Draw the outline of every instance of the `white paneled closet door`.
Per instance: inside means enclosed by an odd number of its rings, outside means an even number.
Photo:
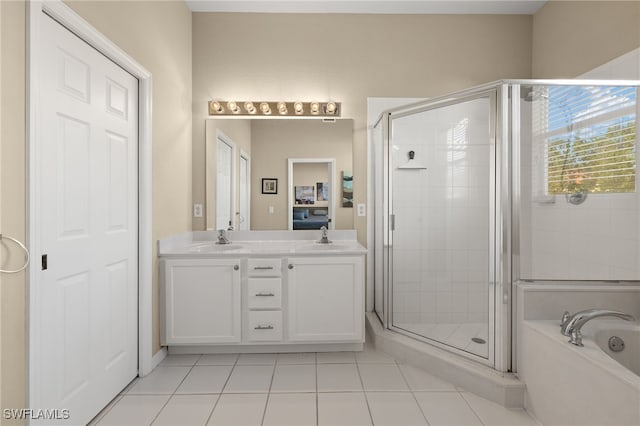
[[[40,43],[40,94],[37,144],[41,181],[35,186],[40,189],[38,211],[42,252],[47,261],[38,280],[40,323],[38,327],[39,343],[37,388],[38,408],[68,408],[70,417],[61,424],[86,424],[137,375],[138,349],[137,339],[138,279],[138,80],[49,17],[44,17]]]

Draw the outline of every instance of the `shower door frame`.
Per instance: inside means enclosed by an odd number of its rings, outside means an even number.
[[[511,344],[511,196],[509,136],[513,128],[509,119],[510,92],[509,85],[496,82],[430,100],[423,101],[383,112],[378,124],[382,126],[383,136],[382,149],[389,151],[391,146],[391,120],[397,118],[488,97],[490,104],[490,155],[493,160],[490,164],[490,174],[492,186],[489,192],[490,201],[489,240],[489,289],[488,306],[489,350],[486,358],[394,326],[391,321],[393,301],[393,250],[389,248],[386,260],[383,253],[383,306],[383,317],[376,312],[384,327],[501,371],[509,371],[511,366],[510,348]],[[393,179],[391,154],[387,151],[387,163],[383,165],[386,170],[387,178],[383,192],[387,199],[385,214],[389,225],[383,230],[387,235],[389,247],[393,247],[393,234],[391,228],[393,209],[392,189]]]

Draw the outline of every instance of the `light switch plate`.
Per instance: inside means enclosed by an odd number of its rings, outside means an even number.
[[[269,206],[268,209],[269,214],[273,214],[274,212],[274,206]]]
[[[358,204],[357,205],[357,216],[362,217],[366,216],[366,206],[364,203],[360,203]]]
[[[193,205],[193,216],[197,218],[199,218],[203,217],[203,205],[198,203],[197,203]]]

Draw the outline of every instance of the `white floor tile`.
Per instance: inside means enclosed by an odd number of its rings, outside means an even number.
[[[316,353],[281,353],[277,355],[277,364],[316,364]]]
[[[365,391],[410,391],[397,365],[393,364],[361,364],[359,366],[360,374]]]
[[[238,354],[206,354],[201,356],[196,365],[235,365],[236,361],[238,358]]]
[[[264,426],[316,426],[316,394],[311,394],[297,393],[295,394],[273,394],[269,395],[267,406],[263,423]]]
[[[233,370],[229,379],[223,391],[225,393],[268,393],[274,369],[274,366],[257,365],[259,366],[247,365],[236,365]]]
[[[321,426],[357,426],[372,425],[367,403],[364,393],[358,392],[352,392],[348,393],[322,393],[318,394],[318,424]]]
[[[355,357],[354,352],[317,352],[317,364],[332,363],[355,363]]]
[[[158,366],[148,375],[138,380],[127,393],[127,395],[146,394],[173,394],[177,388],[189,371],[191,367],[162,367]]]
[[[221,393],[224,386],[230,374],[233,367],[229,366],[194,366],[177,390],[176,394],[190,394]]]
[[[537,422],[528,415],[524,409],[508,409],[498,404],[480,397],[471,393],[465,392],[461,394],[484,424],[488,426],[539,426]]]
[[[274,365],[276,361],[276,354],[272,353],[267,354],[240,354],[240,355],[237,361],[237,365]]]
[[[317,364],[317,384],[319,392],[361,391],[363,390],[356,364]]]
[[[271,387],[271,393],[292,392],[316,392],[316,365],[289,365],[283,364],[276,366]]]
[[[98,423],[99,426],[143,426],[150,425],[166,403],[169,398],[168,395],[145,396],[141,395],[124,395],[118,402]]]
[[[418,392],[414,394],[421,408],[424,415],[431,426],[482,426],[483,424],[458,392]]]
[[[216,402],[218,395],[173,395],[153,423],[154,426],[199,426],[203,425],[207,422]]]
[[[454,385],[436,377],[421,369],[412,366],[401,364],[399,367],[409,387],[413,391],[455,391],[456,389]]]
[[[428,425],[412,393],[406,392],[402,393],[386,392],[371,392],[366,394],[374,425],[381,426],[387,425],[392,426],[407,425]]]
[[[221,395],[210,419],[208,425],[225,426],[261,426],[267,399],[267,393],[263,394],[225,394]]]
[[[193,366],[197,361],[202,356],[198,354],[196,355],[169,355],[158,365],[163,366]]]
[[[365,346],[364,350],[360,352],[356,352],[355,356],[357,363],[378,363],[395,364],[394,358],[388,355],[369,346]]]
[[[89,422],[88,426],[93,426],[97,425],[102,418],[117,404],[122,397],[122,394],[121,394],[117,396],[103,409]]]

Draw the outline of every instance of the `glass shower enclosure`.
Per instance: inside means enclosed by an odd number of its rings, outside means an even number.
[[[374,273],[374,310],[385,327],[503,371],[510,371],[511,347],[512,284],[519,279],[566,279],[560,270],[550,273],[546,266],[535,267],[550,256],[558,258],[557,245],[552,244],[554,230],[533,232],[536,215],[549,214],[548,203],[556,202],[566,216],[565,199],[571,207],[585,198],[595,204],[598,194],[625,192],[635,197],[635,135],[637,82],[553,81],[509,81],[492,83],[442,97],[383,112],[372,132],[373,150],[372,172],[374,215],[373,269]],[[591,274],[599,279],[638,279],[638,271],[607,268],[608,273]],[[572,279],[590,279],[590,275],[573,271]],[[561,262],[550,264],[567,269]]]

